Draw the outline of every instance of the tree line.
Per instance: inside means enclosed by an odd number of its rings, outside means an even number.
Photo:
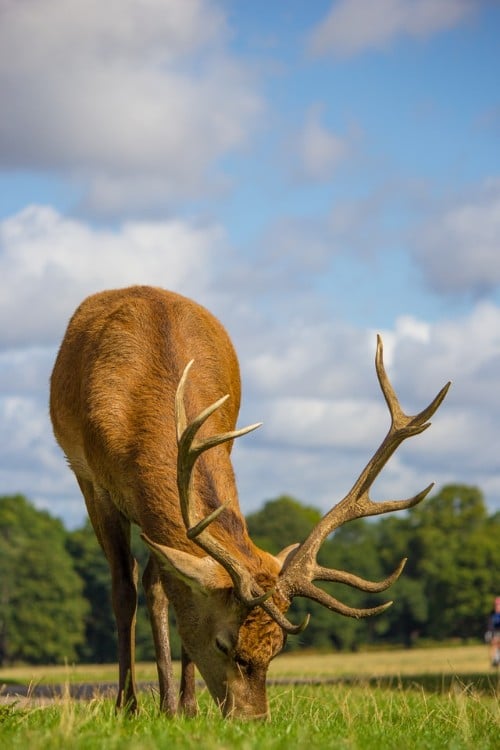
[[[500,547],[500,513],[489,515],[480,489],[464,485],[448,485],[418,506],[399,516],[386,516],[376,521],[363,519],[347,523],[326,540],[319,554],[319,564],[351,572],[373,581],[389,575],[403,556],[409,559],[401,578],[384,594],[367,594],[340,584],[323,584],[333,595],[348,605],[367,608],[393,598],[395,604],[381,615],[361,620],[342,617],[308,600],[295,599],[289,612],[290,620],[300,622],[307,612],[311,613],[310,625],[300,636],[288,638],[288,649],[355,649],[368,645],[396,644],[410,646],[417,641],[482,640],[494,596],[499,595],[498,558]],[[116,631],[110,600],[110,576],[107,563],[88,522],[78,529],[70,530],[46,511],[39,511],[22,495],[0,497],[0,666],[12,663],[105,662],[116,660]],[[320,511],[286,495],[266,502],[261,510],[247,516],[249,532],[256,544],[274,553],[293,541],[302,541],[320,518]],[[155,659],[144,596],[141,591],[137,617],[137,660]],[[142,569],[149,555],[134,529],[132,542],[134,553]],[[172,618],[174,657],[180,657],[180,644]]]

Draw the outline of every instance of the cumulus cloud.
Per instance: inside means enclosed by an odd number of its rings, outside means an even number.
[[[41,396],[45,399],[50,370],[55,356],[55,349],[37,346],[24,349],[19,349],[0,351],[0,393],[7,397],[14,396],[24,398],[31,398]]]
[[[82,222],[63,217],[50,207],[31,206],[0,223],[0,274],[3,290],[0,299],[0,318],[5,322],[0,331],[0,348],[13,348],[32,345],[53,344],[59,340],[69,316],[84,297],[96,291],[139,283],[148,283],[166,287],[200,298],[211,278],[214,253],[224,247],[223,231],[215,225],[197,227],[178,220],[162,222],[126,222],[116,230],[94,229]]]
[[[310,399],[320,397],[327,400],[333,398],[349,398],[354,393],[362,397],[370,387],[375,343],[375,333],[362,331],[340,320],[329,321],[313,319],[306,321],[297,314],[291,313],[287,326],[262,330],[253,347],[243,354],[244,367],[250,387],[264,395]]]
[[[471,411],[477,408],[485,414],[494,412],[500,363],[500,308],[492,302],[480,302],[468,314],[453,320],[444,320],[429,327],[426,341],[399,337],[393,361],[393,368],[407,395],[413,393],[415,398],[422,399],[429,383],[434,383],[436,387],[443,378],[454,380],[450,400]]]
[[[0,494],[24,494],[41,507],[46,508],[73,526],[81,523],[84,516],[83,502],[79,496],[75,479],[68,470],[60,450],[53,439],[48,414],[48,373],[43,366],[40,373],[39,388],[40,393],[36,395],[9,395],[0,397]],[[31,367],[28,354],[24,360],[27,365]],[[50,352],[52,361],[56,352]]]
[[[333,4],[327,16],[312,32],[309,38],[309,48],[313,55],[333,54],[339,57],[349,57],[375,49],[385,49],[396,39],[402,37],[425,38],[454,26],[468,17],[473,11],[476,4],[470,0],[390,0],[340,0]]]
[[[133,0],[114,0],[104,3],[93,0],[79,0],[70,4],[64,0],[29,0],[21,3],[5,2],[0,12],[0,87],[3,111],[9,114],[0,120],[0,164],[9,169],[49,169],[69,176],[86,186],[86,204],[100,213],[111,213],[138,205],[165,209],[169,201],[197,193],[218,157],[245,144],[259,117],[261,105],[248,70],[226,51],[227,30],[222,14],[210,0],[151,0],[145,6]]]
[[[418,247],[414,250],[414,257],[421,266],[427,283],[440,293],[453,294],[471,293],[479,296],[497,289],[500,283],[500,180],[492,180],[479,188],[476,194],[456,202],[445,209],[440,214],[431,216],[417,236]]]
[[[322,123],[322,106],[315,105],[308,111],[304,125],[301,130],[290,139],[287,150],[287,160],[294,175],[297,179],[313,182],[322,182],[328,180],[350,154],[353,135],[343,136],[337,134]]]
[[[226,263],[225,237],[218,226],[196,226],[183,222],[128,222],[113,230],[93,229],[80,221],[64,218],[52,209],[34,206],[3,222],[0,227],[0,272],[3,282],[0,306],[2,344],[0,357],[0,483],[3,492],[22,491],[74,524],[84,517],[84,508],[73,480],[53,440],[47,412],[48,380],[57,345],[69,315],[86,294],[101,288],[141,282],[173,287],[207,304],[232,331],[241,362],[243,397],[240,425],[264,420],[264,428],[236,443],[234,457],[245,512],[259,506],[264,498],[287,492],[324,509],[344,495],[383,438],[390,420],[374,371],[375,331],[332,316],[329,310],[303,304],[305,298],[290,295],[288,286],[274,291],[273,308],[257,307],[245,276],[232,275],[233,286],[221,285],[220,270]],[[406,314],[382,331],[387,369],[405,410],[412,414],[425,407],[449,378],[454,383],[430,430],[406,443],[383,471],[374,491],[376,497],[409,496],[431,482],[468,482],[484,488],[493,507],[500,505],[500,487],[498,480],[497,436],[500,419],[497,396],[500,361],[500,308],[492,302],[481,301],[462,319],[430,321]]]
[[[265,425],[254,435],[251,447],[236,445],[235,458],[243,496],[258,506],[258,498],[285,491],[326,508],[350,487],[383,438],[389,426],[389,415],[376,380],[373,358],[375,344],[373,332],[352,328],[349,333],[338,325],[317,330],[311,326],[309,344],[305,326],[301,337],[292,326],[287,337],[283,331],[277,353],[264,338],[262,355],[248,358],[243,367],[250,389],[252,404],[246,404],[244,391],[242,423],[262,419]],[[383,332],[386,366],[403,408],[410,415],[426,407],[445,383],[451,379],[452,387],[444,403],[433,418],[431,429],[404,443],[383,471],[374,488],[374,497],[404,497],[418,491],[434,480],[438,487],[449,482],[465,482],[483,488],[492,507],[500,507],[497,476],[500,467],[498,457],[498,425],[500,418],[497,395],[500,360],[500,308],[492,303],[481,303],[461,319],[429,322],[406,316],[399,318],[391,328]],[[262,479],[264,487],[256,486],[255,476]],[[331,381],[326,388],[326,373],[331,373]],[[344,346],[348,338],[354,343]]]
[[[178,220],[159,222],[127,222],[112,230],[93,228],[83,222],[64,217],[50,207],[32,206],[0,223],[0,277],[3,281],[0,302],[0,494],[23,492],[37,504],[64,518],[70,525],[79,524],[84,516],[84,508],[75,482],[53,437],[48,414],[48,395],[49,379],[57,348],[70,315],[85,296],[102,289],[144,283],[168,287],[202,300],[208,295],[213,276],[216,256],[223,260],[225,252],[224,234],[217,225],[197,226]]]
[[[270,437],[280,442],[305,448],[334,448],[362,450],[372,445],[380,432],[380,426],[387,422],[387,414],[382,404],[362,399],[334,399],[330,400],[315,398],[277,398],[269,405]]]
[[[333,322],[322,327],[304,319],[298,328],[299,315],[291,313],[289,329],[261,324],[239,336],[238,346],[243,380],[243,402],[239,425],[264,420],[263,428],[237,441],[233,453],[244,512],[259,507],[264,499],[288,492],[325,510],[347,492],[383,438],[389,426],[389,414],[376,380],[374,364],[374,332]],[[492,507],[500,507],[497,425],[500,419],[497,396],[497,368],[500,362],[500,307],[478,305],[472,314],[456,321],[427,322],[403,317],[384,333],[387,369],[405,410],[412,414],[425,407],[449,378],[454,385],[428,431],[404,444],[382,472],[374,487],[374,498],[410,496],[434,480],[438,487],[447,482],[467,482],[483,488]],[[0,380],[3,396],[0,400],[0,482],[3,492],[22,491],[75,525],[84,518],[84,508],[75,483],[52,439],[47,410],[48,375],[56,350],[38,348],[15,353],[7,352],[0,357]]]

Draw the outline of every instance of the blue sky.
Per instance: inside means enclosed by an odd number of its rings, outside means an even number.
[[[376,331],[384,336],[388,369],[406,406],[419,410],[449,378],[455,383],[430,432],[399,451],[376,484],[380,496],[412,494],[430,481],[471,483],[482,487],[491,510],[500,509],[500,294],[500,86],[500,4],[475,0],[319,0],[315,3],[214,0],[74,0],[29,0],[0,7],[0,87],[4,113],[0,125],[0,440],[0,493],[22,492],[72,525],[84,519],[83,504],[53,438],[47,416],[47,379],[69,315],[84,296],[98,289],[151,282],[192,296],[216,313],[231,333],[240,357],[243,379],[242,422],[265,421],[262,430],[240,442],[234,455],[245,512],[284,491],[325,510],[348,489],[384,434],[388,423],[372,366]]]

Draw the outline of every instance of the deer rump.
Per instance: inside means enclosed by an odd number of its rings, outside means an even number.
[[[385,581],[371,582],[347,572],[320,567],[315,558],[326,537],[347,520],[411,507],[421,501],[433,486],[406,500],[373,502],[368,494],[375,478],[403,440],[424,430],[448,391],[448,383],[425,410],[414,416],[405,415],[385,371],[381,338],[377,340],[376,373],[391,416],[390,430],[346,496],[329,510],[301,545],[291,544],[275,557],[257,547],[250,538],[240,509],[230,454],[233,441],[261,425],[235,430],[240,402],[240,377],[237,357],[228,335],[219,321],[200,305],[180,295],[157,288],[138,286],[98,293],[84,300],[69,322],[51,377],[50,410],[54,433],[80,486],[95,533],[108,561],[112,580],[112,602],[117,625],[119,676],[117,706],[135,710],[137,702],[134,662],[134,635],[137,600],[137,565],[130,552],[130,523],[137,524],[151,553],[143,578],[155,646],[162,710],[171,715],[178,710],[190,715],[196,712],[194,664],[224,715],[245,718],[267,718],[266,674],[270,661],[282,649],[287,634],[298,634],[308,623],[292,624],[285,615],[295,595],[310,598],[335,612],[356,618],[378,613],[391,603],[364,610],[348,607],[314,584],[316,580],[341,582],[364,591],[381,592],[400,576],[405,559]],[[167,616],[169,600],[174,608],[182,643],[182,667],[179,702],[173,680]]]

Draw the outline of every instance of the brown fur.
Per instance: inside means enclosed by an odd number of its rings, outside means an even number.
[[[96,535],[108,559],[112,576],[113,603],[118,631],[120,676],[117,704],[135,708],[134,643],[137,569],[129,548],[130,523],[136,523],[156,547],[143,577],[156,649],[162,709],[171,714],[176,710],[168,639],[167,596],[174,606],[184,650],[180,709],[193,714],[195,707],[192,662],[196,664],[224,714],[251,717],[268,715],[265,680],[269,660],[281,650],[284,640],[283,630],[259,606],[249,612],[233,595],[230,575],[187,538],[179,507],[176,473],[177,454],[174,415],[174,394],[186,362],[195,359],[186,393],[186,406],[189,420],[224,394],[231,396],[200,430],[201,437],[234,429],[240,404],[240,382],[237,358],[226,331],[213,316],[197,304],[177,294],[150,287],[133,287],[99,293],[84,300],[71,319],[55,363],[51,381],[50,411],[55,435],[80,485]],[[210,527],[211,534],[241,560],[265,590],[273,586],[281,569],[280,561],[257,548],[250,539],[240,509],[230,457],[231,442],[206,451],[194,468],[194,490],[201,518],[227,500],[231,504]],[[275,596],[275,604],[284,612],[290,603]]]

